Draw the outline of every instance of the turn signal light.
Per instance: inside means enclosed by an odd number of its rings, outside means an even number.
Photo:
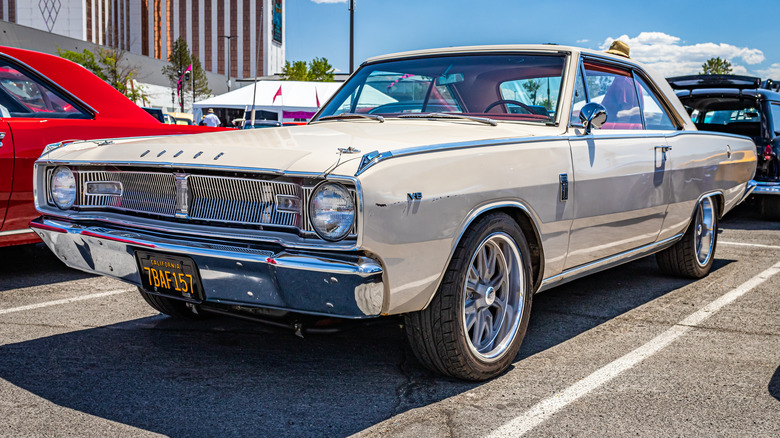
[[[772,158],[773,153],[771,145],[767,145],[764,150],[764,160],[767,161],[771,160]]]

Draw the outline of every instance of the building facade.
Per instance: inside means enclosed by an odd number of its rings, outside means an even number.
[[[191,51],[200,60],[204,70],[223,75],[230,69],[229,77],[248,78],[280,73],[284,65],[285,53],[285,17],[283,0],[22,0],[0,0],[0,19],[44,31],[163,60],[167,60],[175,40],[181,37],[186,40]]]

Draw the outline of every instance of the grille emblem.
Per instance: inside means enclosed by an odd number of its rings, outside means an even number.
[[[189,200],[189,192],[187,182],[188,174],[178,173],[174,174],[176,193],[175,216],[178,218],[188,218]]]

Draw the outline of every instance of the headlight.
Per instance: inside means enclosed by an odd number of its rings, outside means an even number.
[[[322,183],[313,191],[310,201],[309,215],[313,228],[320,237],[329,241],[335,241],[340,240],[347,236],[352,227],[355,217],[355,205],[351,194],[344,186],[334,183]]]
[[[62,166],[55,169],[52,176],[50,190],[52,199],[59,208],[65,210],[70,208],[76,200],[76,181],[72,171],[67,167]]]

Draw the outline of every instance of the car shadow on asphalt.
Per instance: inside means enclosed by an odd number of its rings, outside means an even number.
[[[757,199],[751,197],[728,213],[723,218],[720,223],[721,228],[725,228],[739,230],[780,230],[780,221],[769,219],[761,215],[760,207]]]
[[[84,272],[69,268],[63,263],[42,243],[28,245],[14,246],[0,248],[0,292],[8,290],[38,286],[93,277],[95,276]]]
[[[687,285],[695,280],[671,277],[660,271],[656,264],[654,255],[633,262],[589,276],[535,295],[530,322],[526,338],[519,352],[517,360],[521,360],[555,346],[631,310]],[[733,260],[715,258],[710,272],[718,270],[733,262]]]
[[[392,317],[368,322],[347,323],[343,331],[329,335],[308,335],[302,340],[289,331],[233,319],[218,318],[194,322],[180,321],[161,315],[0,346],[0,378],[56,405],[168,436],[343,436],[353,434],[408,410],[429,405],[462,393],[481,385],[436,376],[419,365],[405,340],[401,318]],[[687,284],[690,280],[657,281],[661,275],[650,257],[536,295],[532,311],[531,324],[518,360],[558,345],[587,330]],[[717,259],[715,270],[731,262]]]

